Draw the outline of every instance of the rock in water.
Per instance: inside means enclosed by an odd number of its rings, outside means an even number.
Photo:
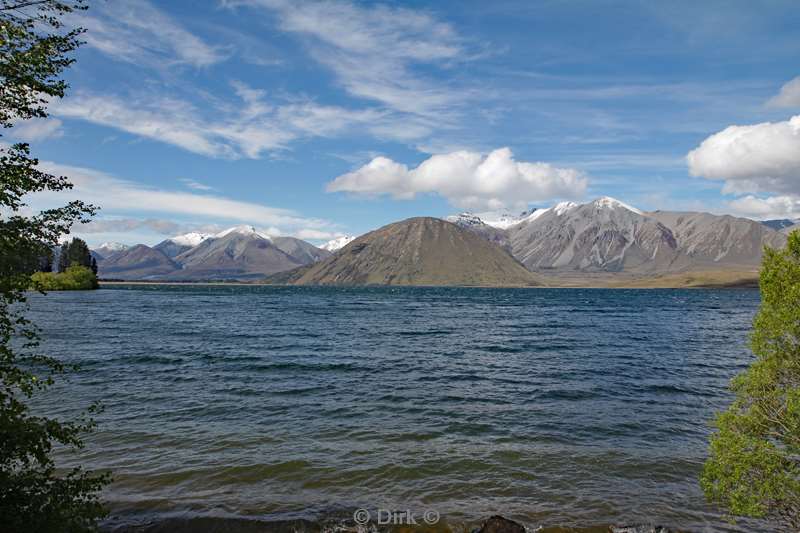
[[[518,523],[498,515],[496,515],[489,518],[476,533],[526,533],[525,527]]]

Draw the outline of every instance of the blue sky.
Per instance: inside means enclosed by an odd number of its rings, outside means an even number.
[[[94,245],[107,240],[153,244],[172,234],[248,223],[277,234],[295,235],[319,243],[341,234],[358,234],[399,219],[422,215],[441,216],[460,211],[511,210],[609,195],[643,209],[704,210],[761,218],[800,216],[800,120],[791,121],[800,111],[799,10],[795,1],[619,2],[604,1],[312,2],[275,0],[169,1],[124,0],[98,3],[71,22],[87,27],[86,42],[69,74],[69,96],[51,105],[51,120],[16,125],[5,138],[30,140],[44,167],[70,176],[77,185],[73,194],[103,207],[96,221],[75,231]],[[42,195],[29,202],[34,209],[65,199],[64,195]]]

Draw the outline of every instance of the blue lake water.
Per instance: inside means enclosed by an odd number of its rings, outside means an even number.
[[[99,399],[106,407],[79,461],[92,467],[113,469],[115,481],[106,493],[116,525],[161,517],[219,516],[274,520],[348,515],[354,509],[435,510],[448,525],[465,528],[496,512],[532,526],[598,527],[610,524],[655,523],[691,531],[765,530],[763,524],[730,524],[704,502],[697,480],[706,452],[709,419],[730,401],[727,383],[752,360],[745,342],[760,299],[756,290],[648,290],[389,288],[350,289],[230,286],[125,286],[95,291],[32,295],[31,306],[51,354],[82,365],[82,370],[48,393],[41,406],[65,416]]]

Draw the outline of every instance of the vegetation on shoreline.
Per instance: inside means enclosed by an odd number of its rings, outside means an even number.
[[[88,268],[81,266],[73,266],[68,268],[65,272],[58,273],[48,272],[35,272],[31,277],[32,287],[37,290],[42,291],[89,290],[98,289],[98,281],[96,275]]]
[[[34,273],[46,267],[53,250],[74,223],[87,220],[96,209],[79,201],[31,215],[26,214],[24,198],[30,193],[64,191],[72,187],[68,179],[43,172],[26,143],[4,144],[0,145],[0,522],[2,531],[75,532],[96,530],[97,519],[105,514],[98,493],[108,481],[108,475],[88,472],[78,466],[65,472],[59,470],[52,455],[55,446],[77,449],[83,446],[82,436],[95,425],[90,417],[93,409],[77,420],[64,421],[31,412],[29,404],[31,397],[52,385],[56,377],[70,368],[40,351],[38,329],[25,315],[26,292],[30,289]],[[47,102],[63,96],[67,86],[60,75],[74,60],[69,56],[80,44],[81,29],[64,28],[63,19],[73,11],[85,9],[85,0],[0,0],[0,128],[13,128],[15,124],[33,118],[47,118]],[[67,277],[81,277],[66,265]]]
[[[760,280],[762,303],[755,322],[750,344],[757,360],[731,383],[736,397],[729,409],[718,416],[715,423],[717,430],[710,441],[710,457],[705,465],[701,479],[701,485],[708,499],[721,505],[733,515],[773,518],[795,531],[800,529],[800,230],[791,234],[785,250],[766,249]]]

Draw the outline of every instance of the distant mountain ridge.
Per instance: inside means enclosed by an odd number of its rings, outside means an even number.
[[[447,219],[495,243],[508,239],[512,254],[533,272],[565,273],[623,273],[652,276],[710,269],[756,271],[760,263],[763,246],[782,247],[786,241],[786,235],[760,222],[726,215],[714,215],[707,213],[645,212],[608,196],[583,204],[564,202],[550,208],[534,210],[519,218],[519,222],[503,228],[494,228],[475,215],[461,214]]]
[[[271,237],[250,225],[234,226],[216,234],[210,234],[194,232],[169,238],[152,247],[141,245],[120,249],[106,255],[98,254],[98,267],[100,277],[129,280],[178,281],[239,280],[260,279],[268,275],[310,264],[328,257],[330,253],[302,240],[290,237]]]
[[[770,224],[726,215],[692,212],[644,211],[608,196],[585,203],[563,202],[548,208],[533,209],[516,215],[488,213],[489,222],[477,214],[463,213],[442,219],[419,217],[392,224],[358,237],[341,236],[319,247],[293,237],[273,237],[248,225],[235,226],[215,234],[193,233],[171,237],[152,247],[141,245],[129,247],[113,242],[94,250],[101,277],[133,280],[194,281],[227,280],[269,280],[280,283],[323,284],[442,284],[519,286],[540,283],[537,272],[556,280],[605,279],[710,279],[721,274],[725,279],[752,280],[758,271],[764,246],[784,247],[789,232],[800,227],[780,221]]]

